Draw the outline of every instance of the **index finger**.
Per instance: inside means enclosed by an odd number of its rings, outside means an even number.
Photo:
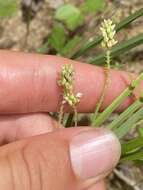
[[[53,112],[58,111],[61,104],[61,100],[62,92],[57,83],[58,76],[61,70],[62,64],[73,64],[75,71],[75,80],[74,82],[75,92],[81,92],[83,95],[80,102],[77,106],[78,112],[90,112],[94,111],[96,105],[102,93],[102,92],[106,78],[105,73],[103,68],[67,59],[55,56],[45,55],[40,55],[23,53],[13,52],[1,50],[0,53],[0,113],[18,113],[41,112]],[[105,95],[103,103],[102,108],[103,109],[109,105],[127,86],[130,82],[131,78],[130,78],[128,73],[122,71],[118,71],[110,70],[110,81],[107,89]],[[119,109],[122,110],[129,105],[133,101],[131,97],[128,97]]]

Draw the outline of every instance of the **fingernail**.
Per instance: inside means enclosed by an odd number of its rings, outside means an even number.
[[[107,130],[103,129],[92,129],[80,133],[77,135],[71,140],[70,147],[71,164],[74,172],[75,174],[78,178],[86,180],[92,178],[98,177],[98,176],[108,172],[109,171],[116,165],[120,157],[120,155],[121,149],[120,144],[116,136],[111,132]]]

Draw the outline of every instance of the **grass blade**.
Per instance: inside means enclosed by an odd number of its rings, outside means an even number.
[[[119,96],[113,101],[111,105],[110,105],[99,115],[95,121],[93,121],[93,125],[96,126],[100,126],[111,114],[121,103],[124,99],[130,95],[132,91],[128,88],[122,92],[120,96]]]
[[[111,57],[114,58],[134,48],[137,46],[141,45],[142,43],[143,45],[143,33],[142,33],[140,34],[139,34],[136,36],[124,42],[122,42],[118,44],[111,49]],[[105,64],[105,62],[106,58],[105,53],[103,53],[99,55],[94,58],[92,58],[89,62],[90,64],[94,64],[99,65]]]
[[[128,161],[129,162],[130,161],[143,160],[143,152],[138,152],[124,157],[120,160],[120,162],[124,162]]]
[[[110,105],[99,115],[95,121],[93,121],[93,125],[96,126],[100,126],[111,114],[123,101],[124,100],[130,95],[131,95],[132,91],[136,88],[141,81],[142,79],[143,81],[143,73],[142,73],[136,78],[138,79],[133,80],[131,84],[130,84],[128,88],[127,88],[113,101],[111,105]]]
[[[120,117],[118,117],[110,123],[107,127],[107,128],[112,129],[116,130],[114,129],[118,127],[128,118],[132,116],[131,115],[139,109],[143,104],[140,100],[138,100],[136,101],[130,106],[122,113],[118,116]]]
[[[143,16],[143,8],[142,8],[138,10],[134,13],[129,16],[123,20],[117,25],[116,30],[117,32],[129,25],[131,23],[138,18],[142,16]]]
[[[143,108],[141,107],[136,113],[131,116],[133,117],[130,117],[127,121],[122,124],[122,126],[114,130],[115,133],[120,139],[124,136],[133,128],[135,128],[138,123],[136,122],[139,122],[143,117]]]
[[[131,23],[138,18],[142,16],[143,16],[143,8],[140,9],[123,20],[118,24],[117,23],[116,30],[117,32],[129,25]],[[85,45],[84,44],[82,48],[81,46],[81,49],[74,54],[72,58],[75,59],[79,57],[89,50],[89,49],[93,48],[100,43],[101,43],[101,42],[103,38],[102,36],[99,36],[91,42],[89,40]]]

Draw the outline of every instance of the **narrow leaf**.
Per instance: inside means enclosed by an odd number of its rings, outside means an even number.
[[[100,126],[111,114],[123,101],[127,97],[131,94],[132,91],[128,88],[124,90],[121,94],[122,95],[120,95],[113,101],[111,105],[110,105],[100,114],[99,115],[95,121],[93,121],[93,125],[96,126]]]
[[[127,118],[131,117],[133,113],[139,109],[143,104],[140,100],[135,101],[131,106],[130,106],[122,113],[114,120],[107,126],[107,128],[112,129],[114,129],[120,126]]]
[[[122,138],[124,136],[132,129],[136,127],[137,122],[141,120],[143,117],[143,108],[140,108],[137,112],[132,115],[132,117],[131,117],[126,121],[118,128],[114,130],[115,134],[119,137],[117,138]]]
[[[120,160],[120,162],[133,161],[139,160],[143,160],[143,150],[142,152],[138,152],[124,157]]]

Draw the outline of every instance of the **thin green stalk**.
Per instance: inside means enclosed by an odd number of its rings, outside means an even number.
[[[109,50],[107,50],[106,55],[106,61],[108,70],[109,70],[111,66],[110,67],[111,63],[111,51]]]
[[[109,129],[114,129],[114,130],[120,126],[125,120],[132,116],[132,114],[138,110],[143,104],[143,102],[139,101],[141,100],[137,100],[132,104],[130,105],[132,106],[130,106],[122,113],[114,120],[106,127]]]
[[[94,125],[94,123],[97,118],[99,114],[100,109],[104,100],[105,95],[109,82],[109,78],[110,70],[109,72],[110,67],[110,63],[109,60],[111,60],[107,58],[107,62],[106,77],[105,82],[101,95],[101,97],[100,97],[98,102],[94,113],[92,117],[91,124],[93,127]]]
[[[129,87],[124,90],[112,103],[112,104],[107,107],[97,118],[98,119],[94,120],[93,124],[95,125],[93,126],[99,126],[110,116],[113,111],[115,111],[116,108],[117,110],[117,108],[123,101],[126,98],[130,95],[131,95],[132,91],[136,88],[141,81],[142,79],[143,81],[143,73],[142,73],[136,78],[138,79],[133,80],[129,86]]]
[[[93,40],[94,41],[89,41],[84,45],[82,45],[84,46],[80,48],[80,50],[75,53],[72,57],[74,59],[78,58],[79,57],[89,50],[93,48],[99,44],[100,44],[103,39],[103,37],[102,36],[98,36],[98,37]],[[117,24],[116,28],[116,32],[120,32],[119,31],[127,26],[135,20],[140,17],[143,16],[143,8],[140,9],[123,20],[118,24]]]
[[[101,97],[100,97],[95,110],[94,114],[92,116],[91,121],[91,125],[94,126],[94,122],[97,118],[99,114],[100,109],[103,102],[106,90],[108,86],[109,72],[109,70],[107,70],[107,72],[105,82],[101,95]]]

